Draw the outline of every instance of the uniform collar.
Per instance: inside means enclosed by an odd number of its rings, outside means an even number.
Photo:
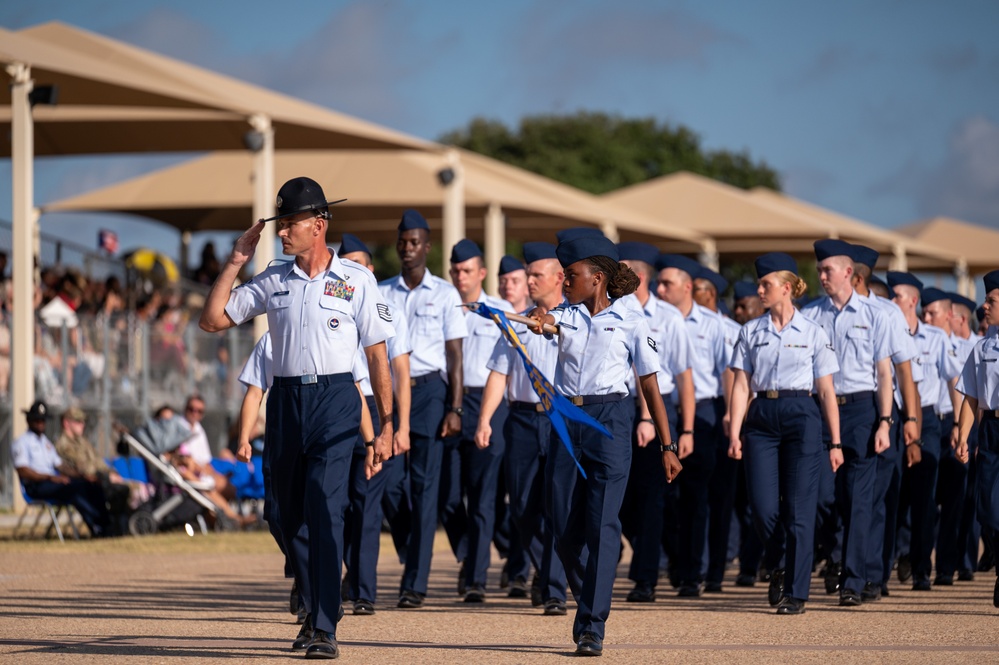
[[[624,320],[626,311],[629,306],[623,297],[611,300],[610,306],[598,313],[596,317],[607,315],[611,315],[621,320]],[[569,308],[574,309],[588,318],[594,318],[585,306],[580,303],[573,305],[568,305]]]
[[[430,268],[425,268],[423,277],[417,286],[421,288],[433,289],[433,276],[429,269]],[[407,284],[401,272],[396,279],[396,288],[408,292],[416,289],[410,289]]]
[[[343,269],[343,264],[333,248],[326,246],[331,255],[330,263],[323,276],[331,277],[343,280],[345,272]],[[290,261],[284,275],[285,281],[294,274],[303,279],[311,281],[309,277],[298,266],[296,260]],[[323,275],[316,277],[320,279]]]

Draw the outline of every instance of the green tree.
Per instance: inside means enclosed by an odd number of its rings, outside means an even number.
[[[596,194],[600,194],[681,170],[697,173],[740,188],[763,186],[780,191],[780,175],[763,161],[754,161],[748,153],[725,150],[705,151],[697,133],[683,126],[661,123],[652,117],[631,119],[602,113],[580,112],[572,115],[540,115],[524,117],[515,131],[500,122],[481,118],[473,119],[467,127],[450,132],[440,138],[441,142],[474,151]]]

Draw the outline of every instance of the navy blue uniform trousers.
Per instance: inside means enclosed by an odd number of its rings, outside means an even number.
[[[979,521],[986,532],[992,531],[994,546],[999,540],[995,535],[999,530],[999,420],[993,412],[985,412],[979,425],[978,438],[976,493],[976,506]],[[996,566],[997,574],[999,576],[999,566]],[[999,550],[995,551],[999,557]]]
[[[931,405],[922,408],[922,434],[923,444],[920,463],[904,470],[902,479],[903,485],[908,485],[911,536],[909,552],[914,580],[924,580],[929,578],[932,571],[932,553],[935,542],[934,538],[937,513],[935,493],[940,455],[940,421]]]
[[[411,511],[411,520],[405,565],[399,591],[411,591],[425,595],[427,591],[427,585],[438,518],[438,501],[443,445],[439,435],[444,415],[444,408],[447,386],[437,374],[431,377],[418,377],[416,385],[412,387],[410,432],[411,446],[409,454],[409,487]]]
[[[725,406],[723,398],[717,397],[696,402],[693,452],[682,461],[683,471],[677,478],[678,492],[677,504],[679,533],[675,572],[680,584],[699,584],[703,579],[705,546],[707,541],[707,533],[711,479],[717,463],[719,446],[724,445],[722,427]]]
[[[632,427],[632,457],[630,474],[621,513],[621,521],[623,534],[630,544],[633,551],[628,577],[635,582],[655,587],[658,580],[666,489],[668,485],[662,465],[661,443],[658,435],[644,447],[638,447],[634,431],[639,421],[637,412]],[[669,395],[663,395],[670,427],[672,441],[677,439],[677,411]]]
[[[893,400],[892,418],[894,422],[889,432],[890,448],[877,456],[871,522],[871,537],[869,543],[867,581],[880,587],[890,576],[894,553],[895,533],[899,486],[899,456],[904,457],[904,436],[897,407]]]
[[[594,632],[602,641],[611,604],[613,586],[620,550],[621,524],[619,518],[631,464],[630,438],[633,415],[626,402],[619,401],[580,407],[604,425],[614,436],[610,439],[593,429],[572,421],[566,421],[573,452],[569,453],[556,434],[552,434],[551,449],[546,470],[546,477],[556,549],[565,568],[570,588],[578,606],[572,630],[576,639],[584,632]],[[587,474],[585,480],[579,472],[574,459],[581,463]]]
[[[286,382],[276,376],[267,408],[268,444],[274,446],[271,459],[272,487],[287,551],[293,554],[290,558],[314,627],[335,634],[340,608],[340,575],[343,557],[343,524],[351,459],[360,421],[361,408],[360,397],[349,373],[318,377],[317,383],[303,385]]]
[[[785,562],[785,595],[802,600],[808,600],[813,557],[813,545],[820,469],[829,462],[822,445],[822,421],[817,403],[812,397],[789,397],[772,400],[756,398],[750,405],[743,431],[743,455],[749,502],[757,533],[767,549],[768,558],[781,558],[772,549],[783,550]],[[778,523],[784,528],[782,535]]]
[[[345,559],[347,571],[348,598],[354,601],[363,599],[372,602],[376,602],[377,582],[377,565],[380,552],[380,537],[383,518],[382,500],[389,481],[396,476],[393,472],[395,468],[404,464],[404,456],[395,456],[384,462],[380,471],[369,480],[365,476],[366,445],[359,433],[353,452],[350,472],[349,505],[345,523],[346,542]],[[375,432],[381,429],[374,396],[366,396]]]
[[[936,495],[936,500],[940,510],[935,559],[938,576],[951,577],[957,571],[964,548],[959,536],[966,492],[969,464],[958,461],[950,444],[950,439],[954,426],[954,413],[940,416],[941,421],[940,434],[940,454]]]

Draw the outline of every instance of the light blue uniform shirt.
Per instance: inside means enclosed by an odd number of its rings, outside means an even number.
[[[495,344],[493,351],[486,365],[487,369],[509,377],[507,396],[510,401],[536,403],[540,401],[518,353],[502,336]],[[526,325],[511,323],[532,362],[550,383],[553,379],[558,359],[558,340],[555,336],[539,335],[529,331]],[[525,316],[533,307],[522,312]]]
[[[463,308],[468,335],[463,341],[463,383],[466,388],[484,388],[489,372],[487,364],[502,334],[495,322]],[[506,312],[513,312],[513,306],[507,301],[488,295],[483,292],[478,300],[495,309]]]
[[[731,318],[719,312],[716,312],[723,325],[725,356],[725,363],[726,367],[730,365],[733,356],[735,345],[741,331],[742,326]],[[724,387],[720,382],[718,396],[720,397],[724,396]]]
[[[958,391],[967,396],[977,400],[979,409],[990,410],[999,409],[999,327],[991,326],[985,336],[977,341],[965,364],[957,385]]]
[[[889,346],[891,351],[892,367],[891,367],[895,401],[898,408],[902,409],[904,403],[895,370],[895,365],[909,360],[914,383],[919,384],[923,379],[922,367],[916,360],[917,352],[916,345],[909,333],[908,324],[902,311],[893,301],[879,297],[872,292],[862,298],[882,311],[888,317]]]
[[[978,340],[974,335],[967,339],[962,338],[951,332],[949,339],[958,367],[962,370],[968,358],[972,352]],[[941,415],[945,415],[953,413],[953,404],[948,387],[945,384],[941,389],[940,399],[937,405],[936,412]]]
[[[63,463],[51,441],[44,434],[40,435],[28,430],[15,439],[11,444],[11,457],[14,468],[28,468],[38,473],[51,476],[59,475],[57,470]]]
[[[660,393],[664,395],[671,395],[676,388],[675,377],[690,368],[694,352],[689,333],[679,310],[672,305],[651,295],[643,307],[634,294],[620,298],[645,316],[653,339],[658,346],[661,363],[657,376]],[[635,395],[634,376],[633,372],[628,379],[629,394]]]
[[[661,365],[658,346],[644,317],[620,299],[616,299],[606,308],[592,318],[584,304],[561,306],[550,312],[560,327],[559,342],[559,355],[553,382],[555,389],[565,396],[627,394],[627,377],[633,366],[640,377],[657,372]]]
[[[783,329],[778,332],[768,312],[746,323],[742,328],[736,344],[730,366],[750,373],[749,388],[754,392],[773,390],[813,390],[815,379],[838,372],[840,368],[835,354],[831,348],[828,337],[822,328],[796,310],[791,319]]]
[[[696,401],[716,398],[723,393],[722,375],[728,364],[727,360],[729,353],[725,344],[725,329],[719,315],[693,302],[691,312],[684,318],[694,351],[691,362]]]
[[[956,354],[948,336],[942,329],[919,322],[916,331],[912,336],[918,351],[916,361],[922,368],[923,380],[919,386],[921,407],[936,407],[940,401],[941,391],[947,391],[947,382],[959,375],[961,368]]]
[[[816,322],[825,332],[831,342],[841,370],[834,374],[834,388],[837,395],[876,390],[876,363],[890,356],[888,321],[884,313],[854,291],[842,310],[838,310],[827,295],[805,307],[801,313]]]
[[[445,341],[467,338],[467,329],[461,307],[461,298],[454,286],[426,270],[420,284],[410,291],[401,275],[389,279],[379,283],[379,287],[387,302],[396,309],[403,309],[408,319],[412,351],[410,359],[411,375],[414,378],[437,372],[444,379],[447,371]]]
[[[412,352],[412,347],[410,343],[408,321],[406,317],[405,310],[389,306],[396,335],[388,340],[387,347],[388,358],[390,362],[397,357]],[[373,391],[370,381],[370,373],[366,355],[363,348],[359,348],[353,371],[355,381],[360,383],[361,392],[366,396],[373,396]]]
[[[241,372],[238,379],[245,387],[256,386],[267,392],[273,383],[273,372],[272,353],[270,335],[264,334],[254,347]]]
[[[237,325],[266,312],[272,344],[274,376],[288,377],[312,374],[325,375],[350,372],[358,343],[366,347],[383,342],[394,334],[390,313],[378,291],[374,278],[368,270],[351,261],[342,261],[331,248],[331,261],[329,267],[311,279],[292,261],[273,265],[232,291],[225,311]]]

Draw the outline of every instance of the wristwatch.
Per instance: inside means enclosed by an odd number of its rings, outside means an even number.
[[[918,420],[915,416],[909,416],[904,419],[905,423],[911,422],[915,423],[919,421]]]
[[[678,447],[677,442],[673,441],[667,445],[661,444],[661,453],[671,452],[677,455],[678,451]]]
[[[921,448],[922,447],[924,443],[922,439],[920,438],[921,439],[916,439],[912,441],[905,445],[907,445],[916,446]]]
[[[890,426],[894,424],[894,419],[890,416],[882,416],[878,419],[880,424],[880,422],[885,422]]]
[[[365,444],[366,447],[373,447],[375,442],[375,439],[371,439],[370,441],[366,441]]]
[[[842,444],[840,443],[831,443],[827,445],[827,449],[831,451],[832,450],[841,450],[842,448]]]
[[[681,436],[686,435],[693,435],[693,430],[684,430],[679,432],[680,437]]]
[[[458,406],[460,407],[451,407],[449,408],[449,412],[453,413],[459,416],[459,417],[463,417],[464,413],[464,411],[463,407]]]

